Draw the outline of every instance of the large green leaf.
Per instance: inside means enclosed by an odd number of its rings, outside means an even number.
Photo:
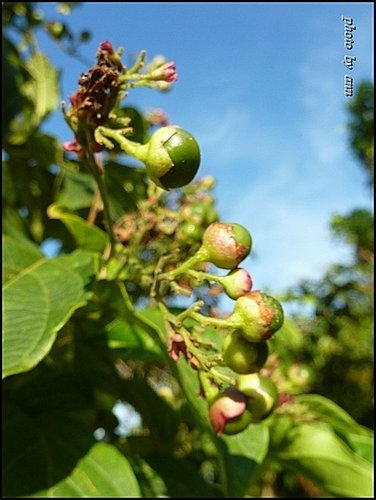
[[[4,414],[3,427],[4,433],[3,456],[4,460],[3,475],[3,495],[13,497],[19,497],[33,494],[51,487],[69,475],[73,470],[77,463],[90,449],[94,443],[93,434],[93,427],[82,422],[79,417],[65,413],[63,408],[55,412],[32,416],[25,413],[19,407],[6,403],[4,407]]]
[[[60,205],[72,210],[90,207],[93,201],[93,196],[96,189],[96,182],[91,174],[78,172],[72,170],[64,169],[64,178],[62,188],[58,196],[57,200]]]
[[[52,204],[48,209],[48,214],[51,219],[56,219],[61,220],[71,233],[75,239],[80,248],[93,251],[102,252],[104,249],[108,240],[107,234],[99,228],[89,223],[77,215],[70,213],[62,207],[56,204]]]
[[[330,425],[333,430],[340,438],[344,439],[353,451],[372,463],[373,455],[373,432],[369,429],[360,425],[344,410],[334,402],[320,395],[314,394],[303,394],[296,396],[295,401],[307,405],[308,410],[317,418]]]
[[[38,246],[29,240],[19,237],[17,239],[11,236],[3,235],[3,282],[8,281],[16,276],[20,271],[29,266],[38,260],[44,257]]]
[[[218,496],[218,492],[203,479],[198,470],[191,461],[185,458],[177,458],[170,455],[152,455],[145,458],[148,464],[158,476],[159,481],[164,485],[164,492],[168,497],[175,498],[212,498]]]
[[[29,79],[25,82],[21,88],[22,94],[33,104],[33,109],[34,125],[37,126],[50,112],[54,110],[58,102],[59,97],[58,78],[58,72],[50,63],[46,55],[37,52],[26,62],[26,69],[29,75]]]
[[[106,185],[112,220],[117,220],[126,213],[137,209],[140,201],[146,199],[146,189],[145,174],[144,170],[127,166],[111,161],[106,164],[104,171],[104,180]]]
[[[110,497],[108,498],[119,497],[123,498],[130,497],[140,497],[140,489],[137,480],[131,467],[127,459],[114,446],[104,443],[96,443],[88,452],[77,464],[71,474],[66,478],[45,491],[39,492],[32,496],[65,497]]]
[[[226,472],[226,482],[225,486],[226,496],[235,497],[243,497],[247,490],[252,478],[258,467],[263,461],[267,453],[269,444],[269,435],[268,428],[262,424],[251,424],[242,432],[238,434],[230,436],[223,435],[219,440],[219,447],[221,454],[220,460]]]
[[[331,429],[329,425],[321,424],[296,423],[287,417],[277,417],[274,422],[271,432],[272,440],[272,456],[278,463],[291,470],[306,477],[316,484],[327,493],[339,497],[368,497],[373,496],[372,465],[367,461],[352,451]]]
[[[2,80],[3,84],[3,112],[3,138],[7,136],[12,119],[20,113],[24,104],[24,100],[19,89],[19,85],[22,78],[22,63],[17,48],[10,41],[7,37],[3,37],[3,56],[2,60],[3,64],[3,75],[7,76]]]
[[[4,442],[4,488],[3,492],[6,496],[65,497],[132,497],[140,495],[138,483],[126,458],[114,446],[103,443],[95,443],[93,436],[93,422],[87,419],[59,411],[31,416],[26,414],[14,405],[6,405],[4,415],[4,430],[6,430]]]
[[[105,330],[107,335],[108,343],[109,347],[113,349],[121,349],[121,356],[127,358],[134,360],[139,360],[147,362],[159,362],[163,361],[164,357],[159,346],[145,331],[139,324],[137,324],[130,320],[128,321],[122,318],[117,318],[106,326]]]
[[[56,337],[58,330],[65,324],[76,309],[86,304],[90,295],[89,291],[95,278],[97,270],[97,256],[87,252],[76,252],[69,256],[61,257],[50,260],[40,260],[24,270],[13,279],[7,282],[3,289],[3,377],[29,370],[35,366],[48,354]]]
[[[363,434],[368,435],[372,432],[370,430],[360,425],[341,407],[332,401],[318,394],[302,394],[295,397],[296,402],[307,405],[309,411],[320,417],[324,421],[330,424],[334,428],[346,428],[351,431],[356,431]]]

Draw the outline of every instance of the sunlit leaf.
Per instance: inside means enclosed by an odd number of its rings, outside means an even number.
[[[97,270],[96,255],[78,252],[65,257],[60,257],[50,260],[41,259],[25,269],[14,278],[6,283],[3,289],[3,377],[30,370],[48,354],[56,337],[57,332],[67,321],[76,309],[86,304],[90,294],[89,290],[93,283]]]
[[[102,252],[107,244],[108,238],[106,233],[96,226],[91,224],[77,215],[71,213],[62,207],[56,204],[52,204],[48,209],[48,214],[51,219],[60,219],[72,234],[80,248],[92,251]]]
[[[330,426],[323,424],[318,424],[297,423],[286,417],[280,417],[275,419],[271,434],[272,438],[272,457],[288,469],[306,477],[326,492],[337,497],[368,497],[373,495],[373,482],[372,465],[367,461],[356,454],[331,430]]]

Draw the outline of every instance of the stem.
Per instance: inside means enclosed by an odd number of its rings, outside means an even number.
[[[160,274],[158,278],[161,279],[165,279],[172,280],[179,275],[184,273],[191,269],[194,266],[199,263],[203,262],[207,260],[207,256],[206,251],[204,247],[200,247],[196,254],[195,254],[174,270],[164,273]]]
[[[98,204],[100,200],[100,194],[99,190],[96,190],[94,194],[93,199],[88,216],[87,220],[89,224],[94,224],[95,222],[96,217],[99,210]]]
[[[109,147],[109,141],[104,138],[108,137],[116,141],[124,152],[134,157],[143,162],[147,159],[148,151],[148,144],[143,145],[132,141],[124,137],[121,130],[115,130],[101,126],[95,130],[95,139],[97,143],[103,144],[107,147]],[[110,150],[113,146],[111,144]]]
[[[120,78],[124,78],[124,76],[131,75],[135,73],[144,66],[144,62],[146,55],[146,51],[144,50],[142,50],[138,56],[138,57],[133,67],[129,69],[123,77]]]
[[[208,317],[196,312],[192,312],[190,315],[192,318],[197,320],[201,324],[205,326],[211,326],[223,329],[235,329],[238,325],[236,321],[234,321],[233,315],[226,319]]]
[[[219,392],[218,388],[212,385],[210,376],[206,373],[200,371],[198,375],[199,375],[200,382],[203,390],[205,394],[205,398],[207,399],[209,403],[213,400],[218,393]]]
[[[208,356],[202,352],[202,350],[193,343],[190,332],[186,328],[180,324],[177,317],[171,313],[167,307],[162,300],[158,300],[158,304],[160,308],[166,324],[169,327],[165,329],[171,329],[171,324],[176,325],[171,331],[177,332],[181,335],[186,345],[188,352],[195,357],[200,364],[201,368],[207,373],[211,368],[212,363],[207,360]]]
[[[103,207],[106,224],[106,229],[109,236],[110,242],[110,251],[108,261],[112,256],[114,252],[115,246],[116,241],[112,229],[112,224],[111,220],[110,211],[103,175],[103,170],[101,171],[95,160],[94,155],[88,151],[87,157],[87,161],[89,168],[93,175],[96,181],[103,204]]]
[[[187,309],[178,315],[176,318],[179,323],[183,322],[185,318],[190,317],[193,312],[197,312],[204,304],[204,303],[201,299],[193,304]]]
[[[223,277],[214,275],[201,271],[190,270],[186,272],[188,274],[200,281],[204,280],[217,282],[221,284]]]
[[[155,325],[155,324],[148,320],[137,312],[129,296],[124,283],[119,281],[118,284],[119,289],[124,301],[124,303],[129,313],[131,313],[136,322],[142,326],[157,342],[161,348],[164,353],[166,349],[166,340],[164,335],[160,328]]]

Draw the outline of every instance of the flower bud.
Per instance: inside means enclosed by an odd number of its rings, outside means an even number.
[[[268,378],[256,373],[246,375],[240,375],[236,382],[236,388],[248,397],[247,408],[252,416],[252,421],[256,422],[264,419],[271,414],[278,404],[279,400],[279,396],[278,391],[274,383]]]
[[[234,312],[231,316],[231,322],[237,326],[241,331],[246,340],[253,342],[260,342],[269,338],[282,326],[284,318],[283,309],[279,302],[272,297],[259,291],[252,291],[238,298],[235,304]]]
[[[226,269],[233,269],[243,260],[247,257],[251,250],[252,244],[252,240],[251,236],[247,230],[239,224],[234,223],[214,222],[208,226],[204,234],[202,247],[207,257],[207,259],[218,267]]]
[[[252,280],[247,270],[242,268],[238,268],[233,270],[226,276],[221,279],[220,282],[226,293],[229,297],[235,300],[250,291],[252,287]]]
[[[176,333],[175,333],[169,337],[168,342],[168,353],[173,360],[173,361],[178,362],[180,351],[187,359],[188,355],[188,351],[185,343],[183,338],[180,334]]]
[[[251,421],[251,415],[246,410],[246,396],[233,387],[231,387],[226,389],[217,396],[211,406],[209,412],[209,416],[217,436],[219,436],[223,433],[228,434],[235,434],[245,429]]]
[[[190,133],[176,126],[168,126],[159,129],[151,137],[147,145],[148,149],[144,160],[146,167],[146,171],[152,181],[160,187],[167,189],[180,187],[185,185],[192,181],[197,172],[200,162],[200,150],[196,141]]]
[[[160,81],[164,81],[168,83],[172,83],[176,81],[178,77],[175,64],[173,61],[169,61],[156,68],[152,72],[147,75],[147,79],[151,80]]]
[[[223,346],[223,355],[226,365],[235,372],[239,374],[248,374],[258,372],[266,362],[269,350],[266,342],[255,343],[251,343],[244,339],[240,331],[233,331],[226,335]]]

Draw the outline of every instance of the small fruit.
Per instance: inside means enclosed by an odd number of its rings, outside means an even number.
[[[161,128],[154,133],[147,144],[148,149],[144,160],[146,167],[146,171],[152,181],[160,187],[167,189],[182,187],[192,181],[198,170],[200,163],[200,149],[194,137],[188,132],[176,126],[169,126]]]
[[[282,326],[284,319],[284,315],[282,307],[278,301],[272,297],[259,291],[251,291],[237,299],[230,321],[237,328],[241,330],[244,337],[250,342],[260,342],[269,338]]]
[[[240,331],[229,332],[224,341],[223,352],[224,360],[227,366],[235,372],[239,374],[248,374],[258,372],[266,362],[269,350],[266,342],[255,343],[251,343],[244,339]]]
[[[246,375],[240,375],[237,380],[236,386],[247,398],[247,408],[252,415],[252,421],[255,422],[262,420],[269,416],[278,404],[279,397],[277,388],[273,382],[268,378],[256,373]]]
[[[200,242],[203,234],[203,230],[201,226],[196,223],[192,221],[190,222],[185,222],[180,228],[179,226],[178,237],[184,241],[190,242],[195,241]]]
[[[226,276],[220,279],[220,283],[224,289],[225,293],[231,298],[235,300],[250,291],[252,287],[252,280],[247,270],[242,268],[238,268],[233,270]]]
[[[241,225],[234,223],[214,222],[207,227],[204,233],[202,245],[195,254],[174,270],[167,273],[163,273],[158,277],[171,279],[191,269],[198,264],[204,262],[210,262],[221,268],[228,269],[233,269],[250,253],[252,245],[252,238],[248,231]]]
[[[205,255],[207,259],[218,267],[226,269],[234,269],[242,261],[247,257],[251,250],[252,244],[252,239],[247,229],[239,224],[222,222],[214,222],[208,226],[204,234],[203,239],[202,251]]]
[[[246,409],[247,397],[234,387],[229,387],[216,396],[210,407],[209,414],[210,420],[218,437],[221,433],[230,434],[238,433],[245,429],[251,421],[251,416]]]

